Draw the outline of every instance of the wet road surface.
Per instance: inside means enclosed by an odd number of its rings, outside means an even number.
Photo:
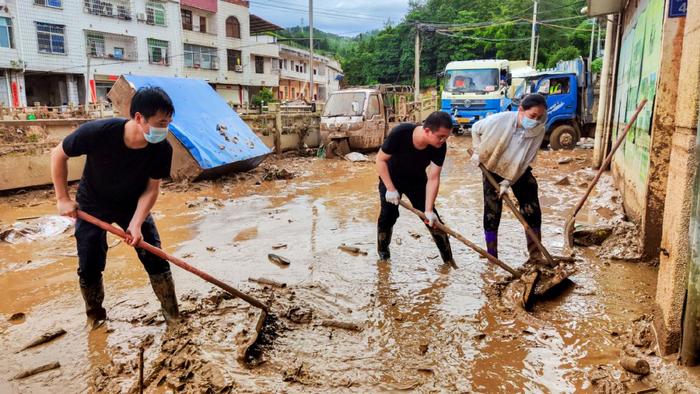
[[[291,158],[274,162],[296,174],[295,179],[256,183],[255,179],[202,183],[183,191],[166,187],[153,210],[165,249],[234,286],[270,299],[283,326],[261,365],[251,370],[236,361],[236,334],[255,322],[256,311],[238,300],[226,300],[213,309],[203,302],[211,293],[212,286],[174,266],[173,271],[182,309],[188,314],[186,336],[192,336],[197,358],[206,361],[233,392],[358,392],[404,390],[420,392],[552,392],[592,391],[588,376],[597,365],[616,364],[621,344],[615,332],[623,332],[631,320],[651,312],[657,269],[644,264],[599,260],[594,249],[579,249],[579,272],[557,297],[537,302],[531,314],[543,325],[539,328],[500,307],[487,294],[494,283],[505,280],[508,275],[453,239],[457,270],[443,266],[427,230],[417,218],[404,209],[394,231],[391,263],[377,263],[375,245],[378,208],[377,179],[373,164],[311,158]],[[108,323],[91,333],[85,326],[83,306],[77,283],[75,247],[71,228],[67,233],[42,240],[18,244],[0,243],[0,348],[0,392],[72,392],[93,391],[126,392],[136,381],[134,366],[139,347],[146,341],[146,371],[160,353],[165,328],[146,275],[131,248],[111,237],[105,279]],[[542,152],[534,166],[543,208],[543,241],[553,254],[561,253],[565,215],[585,189],[585,180],[593,177],[593,170],[586,169],[591,151],[579,150],[572,152]],[[481,175],[468,161],[469,138],[451,138],[437,205],[447,225],[483,246]],[[2,197],[0,224],[9,225],[18,218],[54,214],[55,208],[50,192]],[[517,268],[527,259],[524,231],[505,207],[499,242],[501,259]],[[619,198],[606,174],[599,194],[578,217],[577,223],[611,221],[622,217]],[[54,328],[64,328],[68,334],[41,347],[14,353],[33,338]],[[57,360],[62,368],[18,381],[7,381],[19,371]],[[362,324],[362,332],[322,327],[317,323],[326,318]],[[292,306],[312,311],[312,323],[296,323],[283,316]],[[264,290],[247,279],[264,277],[288,284],[286,289]],[[268,262],[267,253],[276,253],[292,261],[285,268]],[[338,249],[341,244],[356,246],[369,254],[354,256]],[[148,391],[163,392],[173,388],[166,380],[150,385]],[[14,323],[6,320],[16,312],[25,312],[26,319]],[[110,365],[112,369],[102,381],[94,377]],[[572,178],[569,186],[554,185],[563,176]],[[573,157],[572,163],[558,165],[558,158]]]

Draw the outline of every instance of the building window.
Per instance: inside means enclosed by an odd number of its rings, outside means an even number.
[[[91,14],[95,15],[119,18],[120,19],[131,20],[130,4],[130,0],[84,0],[84,6],[86,11]]]
[[[192,31],[193,29],[193,25],[192,12],[189,10],[182,9],[181,11],[182,27],[184,30],[188,30]]]
[[[216,70],[218,69],[218,61],[217,50],[216,48],[185,44],[184,47],[184,52],[185,66],[189,67]]]
[[[255,56],[255,72],[259,74],[263,74],[264,72],[264,58],[260,56]]]
[[[284,65],[284,61],[281,59],[278,60],[279,66],[280,71],[282,68],[283,70]]]
[[[122,60],[124,57],[125,50],[121,47],[114,47],[114,51],[113,54],[114,58],[118,60]]]
[[[149,63],[153,64],[164,65],[166,66],[169,65],[168,56],[169,43],[166,41],[148,38],[150,39],[147,39],[149,55]]]
[[[207,31],[207,21],[206,17],[202,16],[200,16],[199,19],[199,31],[202,33],[206,33]]]
[[[241,38],[240,31],[240,24],[237,18],[233,16],[231,16],[226,19],[226,35],[227,37],[236,38]]]
[[[380,107],[378,97],[377,95],[372,95],[369,102],[368,107],[367,113],[369,118],[380,114]]]
[[[146,21],[148,24],[160,26],[166,26],[166,19],[165,6],[161,3],[152,1],[146,2]]]
[[[57,8],[61,8],[62,6],[62,0],[34,0],[34,4],[48,7]]]
[[[105,49],[105,40],[104,36],[97,34],[92,34],[88,33],[86,36],[86,41],[87,45],[88,55],[92,57],[105,57],[106,50]]]
[[[37,22],[36,24],[37,28],[37,36],[39,51],[43,53],[64,54],[65,52],[65,26],[53,24]]]
[[[12,31],[12,19],[5,17],[0,17],[0,47],[7,48],[14,48],[13,38]]]
[[[241,51],[237,50],[227,49],[227,56],[228,70],[233,71],[242,72],[241,55]]]

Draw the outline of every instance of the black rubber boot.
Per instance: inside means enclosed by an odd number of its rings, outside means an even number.
[[[101,277],[100,280],[94,284],[86,285],[81,282],[80,288],[85,304],[86,313],[89,325],[94,328],[100,325],[106,318],[106,311],[102,305],[104,298],[104,289]]]
[[[388,261],[390,258],[390,251],[389,246],[391,242],[393,228],[385,229],[378,228],[377,233],[377,248],[379,259],[383,261]]]
[[[527,247],[529,255],[529,259],[528,262],[535,264],[545,264],[545,258],[533,239],[526,233],[526,237]],[[532,229],[537,239],[537,240],[541,242],[541,230],[538,228],[534,228]]]
[[[155,294],[160,302],[162,311],[167,324],[177,323],[179,319],[179,312],[175,290],[174,283],[171,272],[167,271],[168,272],[149,276],[151,284]]]
[[[442,259],[444,263],[452,266],[456,266],[454,261],[448,234],[440,230],[432,228],[428,228],[436,245],[438,249]]]

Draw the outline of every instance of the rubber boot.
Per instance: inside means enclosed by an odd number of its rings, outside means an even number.
[[[543,264],[545,261],[544,257],[542,253],[536,244],[536,242],[526,233],[526,237],[527,247],[529,255],[529,259],[528,262],[535,264]],[[541,228],[532,228],[534,233],[537,238],[537,240],[541,242]]]
[[[169,271],[162,273],[149,276],[151,284],[155,294],[160,302],[162,311],[167,324],[170,325],[178,322],[179,318],[179,312],[175,290],[174,283],[171,272]]]
[[[487,252],[494,257],[498,258],[498,230],[494,231],[485,231],[485,239],[487,248]]]
[[[390,251],[389,246],[391,241],[393,230],[392,228],[386,229],[382,229],[378,227],[377,232],[377,248],[378,256],[381,261],[388,261],[390,258]]]
[[[454,261],[448,234],[440,230],[429,228],[429,230],[438,249],[442,259],[444,263],[451,266],[456,267],[456,265]]]
[[[93,328],[97,327],[106,320],[106,311],[102,305],[104,298],[104,290],[102,278],[100,278],[99,281],[93,284],[87,285],[82,281],[80,287],[82,296],[85,303],[86,315],[88,320],[88,324]]]

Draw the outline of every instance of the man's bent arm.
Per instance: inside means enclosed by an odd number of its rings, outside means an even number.
[[[138,225],[139,229],[155,204],[159,193],[160,181],[159,179],[149,179],[148,184],[146,189],[139,198],[136,210],[132,218],[131,223],[133,225]]]
[[[377,155],[376,162],[376,166],[378,174],[388,191],[396,191],[395,185],[393,183],[389,171],[388,165],[388,161],[392,156],[387,154],[380,149]]]
[[[438,194],[440,181],[441,167],[431,163],[431,164],[428,170],[428,180],[426,186],[426,191],[425,212],[432,212],[433,210],[435,201]]]
[[[52,150],[51,157],[51,175],[57,201],[57,206],[60,214],[64,216],[76,217],[77,204],[70,198],[67,181],[68,175],[68,167],[67,163],[69,158],[65,153],[61,142]]]

